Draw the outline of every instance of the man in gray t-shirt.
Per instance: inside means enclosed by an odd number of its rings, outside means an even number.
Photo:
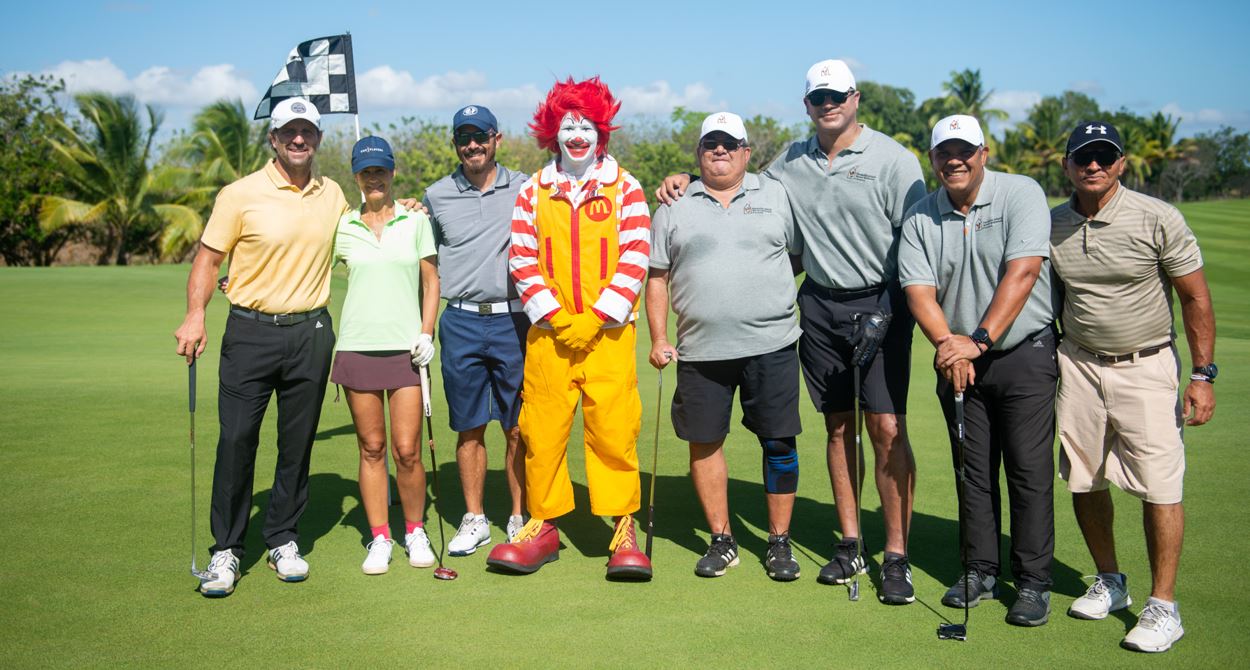
[[[496,164],[494,155],[502,137],[493,114],[481,105],[468,105],[454,114],[452,142],[461,163],[454,172],[429,186],[423,199],[432,222],[438,248],[441,295],[447,302],[439,321],[442,375],[451,428],[457,432],[457,460],[467,511],[447,548],[451,556],[464,556],[491,541],[483,500],[486,469],[485,426],[492,420],[499,421],[506,438],[505,467],[512,507],[506,529],[510,542],[523,525],[524,447],[520,442],[518,423],[526,333],[530,323],[523,312],[507,268],[512,211],[516,198],[529,176]]]
[[[1031,178],[987,171],[985,139],[977,119],[963,114],[941,119],[933,130],[929,158],[942,187],[913,206],[904,222],[898,257],[899,277],[915,320],[936,348],[937,394],[946,416],[953,460],[958,470],[961,459],[955,403],[963,403],[965,427],[962,459],[966,478],[958,488],[967,561],[962,575],[941,599],[944,605],[959,608],[998,594],[1001,517],[999,510],[999,466],[1005,466],[1011,517],[1011,564],[1018,596],[1005,618],[1009,624],[1038,627],[1048,621],[1054,539],[1053,507],[1055,398],[1057,377],[1055,315],[1056,307],[1049,262],[1050,216],[1042,188]]]
[[[703,177],[681,200],[658,209],[653,218],[649,277],[646,292],[646,309],[653,343],[649,362],[660,369],[677,360],[677,386],[672,403],[672,420],[676,434],[690,443],[692,479],[712,533],[711,545],[694,570],[699,576],[716,577],[738,562],[738,547],[730,529],[724,441],[728,433],[734,393],[740,391],[744,425],[757,436],[763,451],[763,471],[769,522],[769,549],[764,562],[768,576],[782,582],[799,578],[799,565],[792,557],[788,530],[798,482],[796,435],[801,431],[798,406],[799,366],[795,344],[800,335],[795,304],[796,293],[790,256],[801,248],[786,192],[780,184],[746,171],[750,156],[747,133],[740,116],[720,111],[704,120],[697,155]],[[674,349],[667,337],[669,300],[677,316],[678,345]]]

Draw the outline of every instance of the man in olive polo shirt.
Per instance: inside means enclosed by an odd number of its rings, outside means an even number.
[[[1038,626],[1048,622],[1054,540],[1053,505],[1054,400],[1057,382],[1055,312],[1057,299],[1052,290],[1049,263],[1050,212],[1042,188],[1028,177],[986,170],[988,152],[979,120],[964,114],[942,118],[933,129],[929,157],[942,187],[913,206],[904,222],[899,250],[899,276],[914,317],[936,349],[937,393],[945,414],[956,471],[961,460],[954,398],[962,393],[965,410],[964,481],[957,488],[961,504],[960,520],[967,558],[963,573],[941,600],[949,607],[976,606],[981,599],[998,597],[1001,519],[999,481],[1000,465],[1005,472],[1010,505],[1011,569],[1018,595],[1005,619],[1013,625]]]
[[[1103,120],[1082,123],[1071,132],[1063,165],[1075,191],[1070,201],[1052,209],[1052,264],[1065,289],[1062,316],[1064,339],[1058,351],[1061,382],[1056,409],[1061,446],[1060,474],[1072,492],[1074,511],[1098,573],[1088,591],[1073,603],[1068,614],[1079,619],[1100,619],[1131,604],[1125,575],[1119,572],[1113,531],[1114,509],[1108,488],[1111,483],[1141,500],[1152,579],[1150,596],[1136,624],[1120,643],[1130,650],[1163,652],[1184,634],[1174,591],[1184,528],[1182,487],[1185,464],[1182,426],[1200,426],[1211,419],[1215,408],[1214,313],[1198,244],[1179,211],[1167,203],[1127,189],[1118,181],[1125,168],[1124,149],[1117,128]],[[1175,343],[1172,288],[1179,299],[1193,368],[1181,399],[1177,397],[1180,363]]]
[[[313,160],[322,135],[318,110],[307,100],[291,97],[273,108],[268,138],[276,157],[264,167],[220,190],[188,278],[186,319],[175,333],[178,353],[190,362],[206,349],[205,314],[218,271],[228,253],[231,257],[227,295],[231,305],[223,340],[219,376],[219,438],[213,484],[211,526],[215,541],[209,569],[216,577],[200,584],[204,596],[222,597],[233,592],[252,505],[252,487],[260,427],[271,396],[277,392],[278,430],[278,459],[263,530],[270,565],[282,581],[303,581],[309,566],[299,554],[297,525],[307,503],[310,451],[319,419],[335,339],[328,310],[332,245],[336,224],[348,206],[340,187],[331,179],[313,176]]]

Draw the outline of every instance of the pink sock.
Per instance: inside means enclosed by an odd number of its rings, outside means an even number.
[[[406,533],[410,534],[417,528],[423,528],[424,525],[423,522],[414,522],[405,520]]]
[[[370,527],[371,537],[377,537],[379,534],[387,539],[391,539],[391,534],[388,525],[381,525],[383,526]]]

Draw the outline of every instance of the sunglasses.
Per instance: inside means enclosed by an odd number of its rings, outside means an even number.
[[[747,142],[738,140],[731,138],[726,139],[706,138],[700,141],[700,147],[706,151],[714,151],[719,146],[723,146],[726,151],[731,153],[736,151],[740,148],[747,146]]]
[[[1079,167],[1085,167],[1096,161],[1100,166],[1107,167],[1115,163],[1121,156],[1120,152],[1113,148],[1104,148],[1100,149],[1090,149],[1080,150],[1070,155],[1069,159]]]
[[[835,106],[845,103],[854,92],[853,88],[844,92],[823,89],[814,91],[806,96],[806,100],[814,107],[820,107],[826,104],[827,101],[831,101]]]
[[[490,139],[494,137],[496,133],[483,131],[468,133],[460,133],[458,132],[453,134],[453,140],[457,147],[467,147],[471,142],[475,142],[480,145],[485,145]]]

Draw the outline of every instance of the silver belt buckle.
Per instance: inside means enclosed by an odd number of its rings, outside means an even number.
[[[493,314],[492,305],[488,303],[478,303],[478,313],[481,315],[488,315]]]

